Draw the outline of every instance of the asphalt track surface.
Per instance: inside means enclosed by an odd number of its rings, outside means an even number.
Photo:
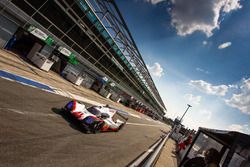
[[[85,166],[90,167],[99,166],[103,167],[106,166],[113,167],[125,166],[134,159],[156,141],[168,128],[164,125],[133,117],[129,117],[128,124],[119,132],[91,134],[85,134],[74,124],[61,114],[60,109],[70,99],[60,96],[14,82],[6,80],[0,78],[0,166],[6,167],[11,166],[19,166],[26,167],[33,166],[52,167],[56,166],[65,167],[81,167]]]

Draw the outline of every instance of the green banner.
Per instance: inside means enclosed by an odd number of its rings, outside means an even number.
[[[80,64],[79,63],[74,54],[72,52],[71,55],[69,57],[69,62],[74,65]]]
[[[54,42],[54,41],[49,35],[48,37],[45,41],[50,47]]]
[[[32,25],[30,25],[27,29],[28,33],[29,32],[38,38],[42,40],[47,44],[50,46],[54,43],[54,40],[49,36],[41,30],[36,27]]]

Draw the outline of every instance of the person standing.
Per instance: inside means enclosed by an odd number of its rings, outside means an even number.
[[[219,152],[215,149],[213,148],[208,149],[205,153],[205,159],[206,167],[219,167],[220,160],[220,156]]]
[[[194,158],[192,158],[186,161],[183,165],[183,167],[219,167],[220,158],[220,154],[219,153],[216,149],[212,148],[211,148],[207,150],[206,150],[204,154],[204,158],[203,156],[198,156]]]
[[[186,139],[178,144],[178,149],[177,147],[176,153],[178,153],[182,150],[186,150],[185,149],[188,145],[192,143],[192,135],[190,134]]]

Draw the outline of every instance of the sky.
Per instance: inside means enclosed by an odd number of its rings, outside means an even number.
[[[194,0],[115,0],[136,43],[143,58],[161,96],[167,109],[166,116],[172,118],[181,117],[186,109],[188,104],[192,105],[185,116],[183,122],[184,125],[194,129],[201,127],[238,131],[250,134],[250,0],[204,0],[200,1]]]

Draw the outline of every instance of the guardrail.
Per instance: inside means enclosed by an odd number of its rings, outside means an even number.
[[[148,150],[144,152],[133,161],[129,164],[128,163],[127,167],[153,167],[156,163],[165,144],[170,135],[170,133],[167,133],[167,134],[160,137]]]

